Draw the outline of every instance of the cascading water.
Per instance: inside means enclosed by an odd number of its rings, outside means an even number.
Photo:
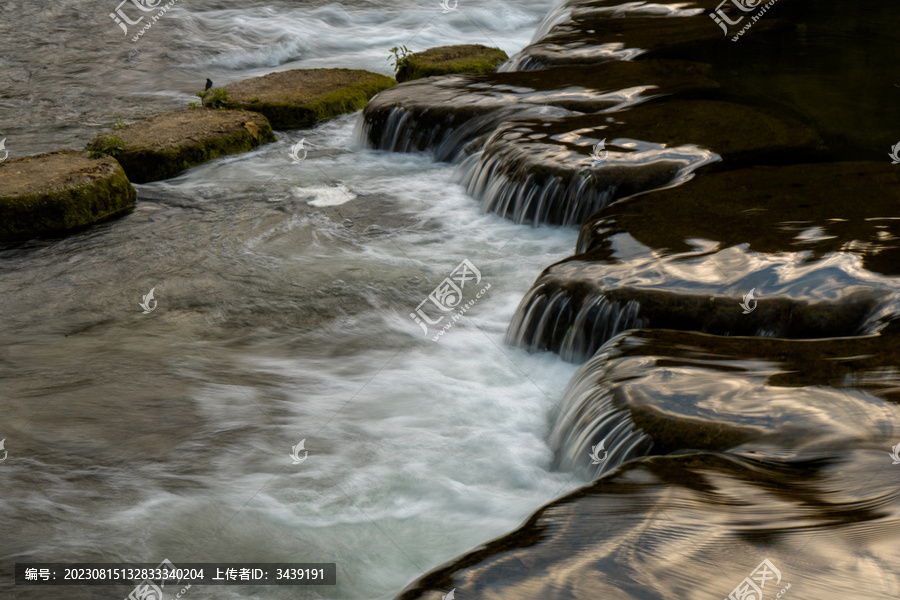
[[[605,343],[623,331],[643,327],[643,322],[640,316],[640,304],[634,300],[623,303],[611,302],[603,295],[592,295],[578,305],[573,306],[570,293],[564,290],[551,291],[547,286],[539,284],[531,289],[523,299],[507,330],[507,343],[533,351],[546,350],[557,353],[565,360],[577,363],[587,360]]]
[[[617,405],[608,384],[604,379],[609,357],[602,347],[593,357],[582,365],[572,378],[563,393],[548,442],[555,451],[555,465],[562,469],[575,471],[597,479],[628,461],[648,454],[654,445],[652,439],[637,429],[632,421],[627,408]],[[614,345],[617,338],[612,338],[609,344]]]

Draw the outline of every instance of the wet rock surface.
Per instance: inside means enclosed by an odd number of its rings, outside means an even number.
[[[879,541],[886,532],[900,531],[900,497],[885,448],[897,436],[900,413],[896,369],[885,368],[899,360],[896,331],[854,340],[794,341],[758,338],[735,338],[657,330],[634,332],[617,339],[578,371],[562,396],[550,439],[559,468],[596,473],[598,481],[541,509],[518,530],[489,543],[419,579],[399,597],[407,600],[450,590],[483,598],[559,597],[566,598],[618,598],[725,597],[766,558],[780,573],[762,588],[770,598],[790,584],[792,591],[808,590],[815,595],[850,592],[856,576],[872,577],[875,582],[865,596],[887,600],[896,589],[889,574],[900,559],[895,546]],[[843,562],[833,565],[859,542],[873,555],[873,563]],[[606,442],[598,465],[591,455],[599,443]]]
[[[118,162],[113,158],[91,159],[83,152],[61,151],[13,159],[0,162],[0,241],[11,241],[46,235],[57,235],[99,222],[129,210],[135,203],[136,193]]]
[[[780,163],[826,156],[823,143],[816,133],[796,120],[737,103],[708,100],[673,100],[645,104],[615,112],[556,118],[518,118],[497,128],[481,152],[462,165],[460,177],[470,194],[483,201],[483,208],[521,223],[581,225],[591,214],[617,199],[683,181],[696,169],[722,160],[721,169],[756,163]]]
[[[439,77],[405,83],[381,93],[368,104],[363,113],[364,139],[377,149],[405,152],[431,150],[439,160],[457,160],[464,149],[469,153],[483,145],[484,139],[466,150],[468,144],[510,118],[534,115],[550,117],[592,112],[630,105],[656,96],[680,92],[714,90],[718,84],[704,75],[707,69],[703,64],[674,60],[670,61],[621,61],[583,67],[526,72],[513,72]]]
[[[574,256],[546,268],[523,299],[510,324],[506,342],[533,351],[550,351],[582,365],[563,393],[549,439],[556,468],[596,479],[595,483],[544,508],[519,529],[423,576],[399,597],[405,600],[448,593],[484,598],[620,598],[725,597],[767,557],[781,570],[761,597],[789,593],[831,598],[854,592],[856,579],[877,580],[866,597],[893,598],[900,555],[880,540],[883,531],[900,531],[900,500],[894,475],[884,478],[898,423],[898,262],[900,170],[858,143],[867,136],[835,132],[835,107],[803,91],[826,91],[834,78],[803,79],[802,63],[828,44],[814,40],[855,26],[845,5],[812,8],[800,0],[771,3],[710,1],[641,3],[589,0],[558,4],[531,43],[493,74],[424,80],[399,86],[375,100],[364,114],[368,144],[387,151],[431,151],[441,160],[461,161],[456,176],[485,209],[517,222],[582,227]],[[778,90],[766,89],[769,70],[778,70]],[[775,67],[776,56],[787,54],[790,65]],[[862,565],[859,548],[873,561]]]

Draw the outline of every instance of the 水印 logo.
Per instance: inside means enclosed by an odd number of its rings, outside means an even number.
[[[9,153],[5,148],[5,144],[6,138],[3,138],[0,142],[0,150],[5,154],[1,157],[0,158],[0,162],[4,161],[8,157]]]
[[[453,0],[453,4],[452,8],[449,4],[449,0],[442,0],[441,5],[442,9],[442,13],[450,12],[456,9],[458,5],[458,0]]]
[[[305,438],[296,445],[297,446],[292,446],[292,453],[290,456],[292,459],[294,465],[299,464],[306,460],[308,456],[308,451],[305,450],[304,446],[305,442]],[[299,452],[301,451],[305,452],[303,458],[299,457]]]
[[[297,144],[293,145],[289,154],[291,158],[292,163],[297,164],[301,162],[306,158],[308,153],[304,146],[305,139],[301,139]],[[299,155],[302,151],[302,157]]]
[[[893,460],[893,465],[900,464],[900,444],[896,444],[898,445],[892,447],[892,453],[889,454]],[[2,442],[0,442],[0,448],[2,448]]]
[[[743,302],[740,303],[740,306],[744,309],[743,314],[748,314],[752,312],[757,306],[757,302],[754,298],[754,294],[755,288],[752,288],[747,294],[743,296]]]
[[[442,600],[455,600],[455,588],[453,588],[448,594],[444,595],[442,595]]]
[[[139,303],[143,309],[143,314],[148,314],[154,310],[157,306],[157,302],[154,298],[154,293],[155,287],[150,290],[148,294],[144,295],[141,303]],[[150,302],[154,303],[151,308]]]
[[[592,464],[595,465],[599,464],[606,460],[608,453],[605,449],[605,439],[598,444],[592,447],[592,450],[590,456],[592,460]],[[598,455],[603,450],[603,454],[602,458]]]
[[[597,163],[604,162],[608,157],[608,152],[605,148],[605,143],[606,139],[605,138],[598,143],[594,145],[591,155],[592,160],[595,164]]]
[[[416,308],[416,312],[410,313],[410,317],[423,329],[424,335],[428,335],[428,325],[440,325],[446,316],[450,318],[431,340],[436,341],[447,331],[492,287],[488,282],[475,296],[466,303],[462,303],[466,284],[470,283],[470,289],[481,282],[482,276],[480,272],[468,259],[464,259],[451,273],[449,277],[445,278]],[[436,315],[436,319],[430,318],[424,307],[430,301],[431,315]]]
[[[5,449],[5,438],[1,440],[0,441],[0,448],[3,452],[3,456],[4,457],[0,458],[0,463],[4,462],[7,459],[8,453]]]
[[[892,152],[888,155],[892,158],[892,164],[900,164],[900,141],[892,148]],[[0,142],[0,149],[2,149],[2,142]]]

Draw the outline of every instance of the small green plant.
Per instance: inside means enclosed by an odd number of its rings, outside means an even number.
[[[214,89],[202,92],[197,92],[196,95],[202,99],[204,104],[205,105],[211,108],[226,108],[230,102],[230,98],[228,93],[225,89],[215,88]],[[206,99],[208,95],[210,99]]]
[[[126,127],[126,123],[123,120],[120,114],[113,117],[114,121],[112,128],[113,131],[124,129]]]
[[[188,104],[188,108],[191,109],[195,109],[200,108],[200,104],[196,102],[191,102]]]
[[[110,156],[115,157],[124,150],[124,143],[122,139],[118,137],[110,136],[111,137],[100,138],[92,142],[88,147],[90,158],[101,158],[105,156]]]
[[[256,103],[260,102],[260,101],[259,97],[255,97],[250,100],[250,103]]]
[[[392,61],[395,74],[399,72],[400,69],[407,66],[413,53],[404,45],[391,48],[390,51],[392,56],[387,59]]]

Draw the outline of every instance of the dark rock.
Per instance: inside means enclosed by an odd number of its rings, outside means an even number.
[[[565,116],[574,112],[592,112],[626,106],[660,95],[716,89],[717,84],[706,77],[704,65],[682,61],[642,61],[638,62],[615,62],[576,68],[562,68],[535,71],[437,77],[402,84],[379,94],[366,107],[363,113],[363,135],[370,146],[378,149],[403,152],[431,150],[438,160],[454,160],[462,153],[470,153],[483,145],[483,140],[476,144],[470,143],[480,137],[484,138],[502,122],[511,118],[530,116]]]
[[[620,112],[556,118],[520,118],[500,126],[479,154],[471,156],[462,166],[460,178],[471,195],[482,200],[484,209],[521,223],[580,225],[594,212],[618,199],[685,180],[695,169],[722,159],[724,168],[733,168],[750,162],[779,162],[815,159],[824,155],[824,146],[814,131],[797,121],[760,108],[713,100],[674,100],[640,105]],[[599,162],[592,156],[601,142],[606,145]]]

